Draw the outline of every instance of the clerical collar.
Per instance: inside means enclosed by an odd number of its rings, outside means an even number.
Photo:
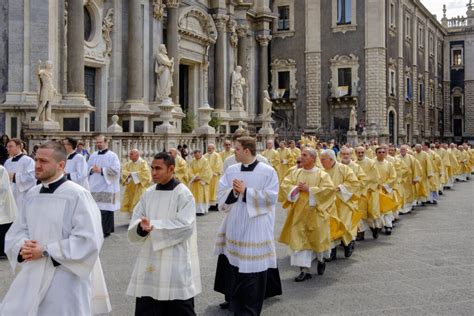
[[[102,155],[107,153],[108,149],[103,149],[105,150],[100,150],[98,151],[98,155]]]
[[[173,189],[181,183],[176,179],[173,177],[172,179],[165,184],[159,184],[159,182],[156,186],[156,190],[166,191],[170,191],[175,190]]]
[[[67,179],[64,175],[61,175],[60,177],[56,179],[51,182],[42,184],[42,188],[40,189],[40,193],[50,193],[48,194],[54,193],[55,190],[61,185],[68,180]]]
[[[253,171],[259,162],[258,161],[255,157],[253,161],[253,162],[247,165],[246,165],[242,163],[241,167],[241,171]]]
[[[72,153],[68,155],[67,159],[70,160],[72,160],[77,154],[77,152],[72,152]]]
[[[21,153],[13,157],[12,158],[12,162],[16,162],[20,160],[24,155],[25,154]]]
[[[302,170],[302,172],[311,173],[315,172],[320,168],[318,168],[315,166],[313,166],[313,168],[308,170],[308,169],[301,168]]]

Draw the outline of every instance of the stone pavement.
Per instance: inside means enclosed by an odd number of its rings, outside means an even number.
[[[373,240],[368,232],[366,241],[357,243],[353,257],[344,259],[342,247],[338,252],[338,260],[327,264],[326,273],[322,276],[314,275],[312,280],[297,284],[293,280],[298,270],[289,266],[289,250],[280,244],[276,245],[284,295],[265,301],[262,315],[319,315],[323,314],[340,315],[474,315],[474,206],[472,198],[474,191],[474,179],[468,183],[457,183],[454,189],[446,191],[437,207],[432,206],[420,207],[412,214],[402,216],[401,221],[390,237],[381,235],[378,240]],[[129,244],[126,238],[126,218],[121,214],[117,222],[116,233],[106,240],[102,251],[101,258],[113,308],[112,315],[134,315],[134,299],[125,295],[137,251],[136,247]],[[223,296],[213,291],[213,286],[216,258],[212,253],[215,233],[222,219],[222,214],[213,212],[203,217],[198,217],[199,250],[203,288],[203,292],[195,298],[196,308],[199,315],[232,315],[219,309],[218,304],[223,301]],[[12,272],[4,259],[0,264],[0,299],[4,295],[12,280]],[[277,239],[286,214],[280,208],[277,212],[276,233]]]

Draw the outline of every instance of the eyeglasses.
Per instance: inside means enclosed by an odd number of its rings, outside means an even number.
[[[303,163],[300,161],[295,162],[298,164],[299,164]]]

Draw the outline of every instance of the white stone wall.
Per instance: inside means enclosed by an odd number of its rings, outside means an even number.
[[[375,123],[377,127],[377,131],[380,136],[388,135],[387,112],[386,64],[386,52],[385,48],[371,48],[366,50],[365,58],[366,98],[366,120],[368,124]]]
[[[307,122],[307,127],[311,129],[316,129],[321,127],[321,53],[317,52],[313,52],[309,53],[306,53],[306,100]]]
[[[406,95],[405,88],[406,84],[405,79],[404,62],[404,58],[399,58],[398,61],[398,119],[398,139],[399,143],[403,143],[406,141],[405,120],[405,99]]]

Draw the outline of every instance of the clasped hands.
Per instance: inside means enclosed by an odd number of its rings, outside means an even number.
[[[140,225],[141,229],[146,232],[150,233],[153,228],[153,224],[152,226],[150,219],[147,218],[143,216],[139,218],[141,219]]]
[[[39,259],[43,258],[42,257],[43,247],[35,240],[26,240],[25,239],[24,244],[20,250],[20,254],[22,258],[26,261],[31,261]]]
[[[297,188],[301,193],[301,191],[305,192],[309,192],[309,187],[306,183],[302,182],[300,182],[299,184],[298,182]]]
[[[99,166],[95,165],[90,169],[95,173],[101,173],[102,171],[102,170]]]
[[[245,184],[242,180],[234,179],[232,185],[234,193],[235,194],[242,194],[244,193],[246,189],[246,185]]]

